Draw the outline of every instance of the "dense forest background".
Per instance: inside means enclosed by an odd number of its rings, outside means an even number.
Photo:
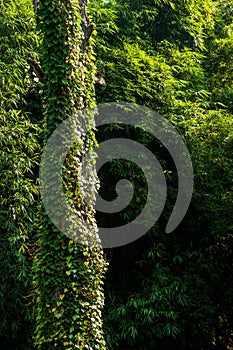
[[[233,124],[233,0],[183,0],[179,1],[159,0],[90,0],[89,5],[89,17],[94,26],[92,37],[95,61],[95,103],[118,101],[136,103],[153,109],[169,120],[181,134],[190,152],[194,170],[194,190],[191,205],[183,221],[173,233],[165,234],[164,229],[177,195],[177,178],[175,166],[162,144],[139,131],[108,127],[96,133],[97,142],[115,135],[136,138],[156,155],[165,170],[168,186],[168,197],[165,209],[158,223],[142,238],[126,246],[105,250],[105,259],[109,263],[104,282],[105,305],[103,312],[103,328],[106,345],[98,343],[84,347],[73,345],[63,338],[57,349],[107,349],[111,350],[194,349],[233,349],[232,327],[233,323],[232,245],[233,241],[233,225],[232,221],[233,203]],[[38,269],[44,267],[37,264],[38,242],[41,232],[41,204],[38,186],[39,163],[44,143],[44,132],[46,125],[43,109],[46,76],[47,72],[43,70],[44,40],[31,0],[6,0],[0,2],[0,141],[1,147],[0,180],[0,221],[1,225],[0,250],[0,349],[52,349],[39,344],[38,337],[44,326],[38,315],[37,289]],[[130,164],[123,165],[118,161],[113,161],[100,173],[101,191],[106,198],[112,199],[115,182],[133,173],[133,180],[141,188],[140,198],[145,195],[142,174]],[[129,221],[140,209],[141,204],[136,201],[123,214],[116,217],[96,214],[96,221],[107,227],[114,222],[124,221],[125,216]],[[70,342],[75,329],[76,319],[71,320],[67,314],[67,322],[70,326]],[[60,26],[55,15],[53,27]],[[112,183],[107,182],[110,176]]]

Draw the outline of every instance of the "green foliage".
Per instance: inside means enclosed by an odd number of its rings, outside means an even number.
[[[106,305],[104,315],[104,322],[107,344],[110,349],[151,349],[155,348],[176,349],[186,349],[190,347],[200,349],[226,348],[231,338],[232,310],[232,280],[229,268],[232,257],[232,134],[231,94],[232,76],[230,65],[232,39],[231,28],[226,12],[231,13],[230,3],[206,1],[187,1],[178,3],[141,1],[137,2],[123,1],[119,7],[112,6],[115,15],[110,18],[116,22],[115,32],[106,34],[99,26],[99,36],[106,38],[104,43],[97,38],[97,64],[106,70],[106,87],[96,90],[97,102],[124,101],[138,103],[155,109],[172,122],[183,136],[191,154],[195,175],[195,188],[191,205],[184,221],[174,233],[168,236],[163,234],[164,227],[176,199],[177,187],[176,169],[163,147],[156,142],[142,137],[141,133],[126,130],[127,137],[136,138],[156,154],[166,173],[169,195],[164,213],[158,224],[144,238],[128,246],[109,251],[110,267],[106,282]],[[112,198],[113,187],[105,183],[110,173],[114,183],[132,173],[144,197],[142,175],[130,164],[112,163],[102,171],[101,179],[105,198]],[[129,220],[140,209],[138,203],[133,203],[123,215]],[[124,134],[119,130],[104,128],[104,138]],[[98,221],[108,226],[116,218],[99,215]]]
[[[216,25],[211,34],[211,40],[208,41],[208,46],[210,53],[209,58],[206,62],[206,68],[210,72],[209,77],[209,85],[213,95],[213,103],[220,107],[228,108],[232,113],[232,102],[233,98],[232,85],[233,79],[232,68],[233,46],[233,30],[232,21],[229,21],[229,18],[232,18],[232,8],[233,4],[231,0],[224,3],[220,1],[219,5],[216,10]]]
[[[115,2],[100,2],[98,6],[102,6],[103,11],[110,7],[109,19],[111,24],[115,19],[115,26],[111,25],[112,28],[117,27],[114,36],[114,41],[117,45],[121,45],[122,41],[127,38],[134,42],[140,43],[145,48],[152,44],[155,48],[158,43],[167,40],[173,42],[180,47],[188,46],[194,49],[205,50],[205,39],[209,30],[214,27],[214,16],[215,7],[213,1],[209,0],[201,1],[182,1],[176,2],[164,0],[140,0],[136,1],[128,0],[122,0],[117,2],[117,7]],[[113,44],[113,35],[109,34],[109,43]],[[96,1],[90,1],[95,9]],[[100,20],[98,16],[100,9],[94,18]],[[101,36],[102,38],[102,28],[100,27]],[[105,31],[108,29],[105,26]],[[112,15],[114,12],[114,18]]]
[[[39,350],[70,349],[106,349],[102,328],[103,278],[107,263],[99,246],[88,248],[75,243],[60,233],[51,223],[37,199],[38,189],[36,185],[42,126],[45,141],[60,122],[86,107],[95,105],[95,93],[97,102],[125,101],[137,103],[153,108],[171,121],[182,135],[191,153],[195,176],[195,186],[191,206],[182,224],[171,235],[164,235],[164,227],[175,201],[177,192],[177,179],[175,166],[163,146],[137,129],[106,128],[97,134],[98,139],[114,136],[132,137],[145,145],[158,157],[166,175],[169,195],[163,215],[157,225],[144,237],[130,245],[107,251],[107,256],[111,262],[105,283],[106,305],[104,312],[105,339],[109,350],[148,349],[230,349],[232,340],[232,245],[233,229],[232,222],[233,194],[232,153],[233,148],[232,131],[232,1],[190,0],[175,2],[167,0],[132,0],[106,1],[91,0],[89,9],[94,28],[86,16],[85,11],[80,12],[81,3],[86,9],[86,2],[44,0],[39,2],[38,23],[40,34],[36,28],[32,0],[8,0],[0,2],[0,148],[1,158],[0,211],[2,232],[0,254],[0,349],[35,349]],[[115,192],[114,185],[120,177],[129,178],[137,187],[139,199],[134,202],[118,217],[97,216],[98,221],[107,225],[127,221],[140,211],[146,193],[145,182],[141,172],[129,162],[114,161],[102,171],[101,179],[103,196],[111,199]],[[91,132],[86,139],[77,140],[65,161],[63,181],[67,199],[75,211],[84,215],[95,225],[93,206],[85,207],[79,190],[80,174],[76,159],[91,151],[96,142]],[[97,73],[94,62],[96,54],[98,68],[105,70],[106,87],[94,90],[94,80]],[[104,183],[110,173],[112,181],[111,185]],[[92,115],[83,122],[93,124]],[[36,327],[33,347],[32,329]],[[94,173],[92,187],[97,186]],[[92,47],[95,43],[95,55]]]
[[[125,348],[130,349],[136,346],[138,349],[153,348],[157,346],[164,348],[166,344],[177,346],[184,349],[195,340],[197,342],[196,336],[211,340],[209,333],[208,321],[214,316],[215,309],[209,306],[210,301],[208,295],[210,288],[206,282],[200,277],[200,271],[192,271],[191,275],[186,266],[186,272],[179,271],[179,275],[175,273],[174,268],[162,266],[158,262],[155,267],[151,255],[142,262],[144,270],[146,267],[152,271],[150,278],[145,279],[145,272],[142,271],[144,277],[137,292],[132,293],[126,300],[122,301],[120,295],[110,295],[111,306],[106,316],[106,332],[109,337],[110,348]],[[182,256],[179,261],[183,265],[193,266],[194,262],[201,261],[201,255],[197,253],[187,253]],[[136,270],[140,271],[140,265],[138,265]],[[178,255],[174,261],[178,260]]]
[[[34,170],[39,158],[38,140],[36,138],[38,132],[28,119],[28,117],[16,110],[11,110],[8,112],[1,112],[1,127],[0,134],[1,164],[0,168],[1,180],[0,212],[1,216],[1,228],[2,232],[1,239],[0,262],[1,284],[0,290],[1,300],[0,307],[1,311],[0,334],[0,340],[1,348],[7,349],[10,343],[11,349],[27,349],[31,341],[30,337],[31,329],[33,302],[31,295],[32,288],[31,283],[31,274],[32,254],[34,249],[32,237],[34,226],[33,222],[35,218],[35,199],[37,196],[37,188],[32,180],[32,171]]]
[[[35,120],[34,109],[26,107],[26,96],[36,88],[37,83],[31,73],[30,66],[27,60],[27,53],[34,55],[39,41],[35,27],[34,15],[30,1],[5,1],[0,3],[0,48],[1,52],[0,65],[0,152],[1,156],[0,171],[1,178],[0,191],[0,220],[1,224],[0,273],[1,282],[0,287],[0,349],[30,349],[32,342],[33,301],[32,296],[31,274],[32,256],[35,248],[33,238],[34,223],[38,190],[35,184],[33,172],[36,174],[40,151],[39,144],[40,128],[38,124],[34,124],[31,120]]]
[[[102,280],[106,265],[101,247],[96,240],[96,228],[92,202],[85,206],[83,197],[79,190],[79,185],[82,180],[80,167],[76,160],[90,152],[96,142],[93,136],[90,132],[85,139],[77,139],[77,143],[72,149],[66,159],[64,170],[64,185],[66,190],[67,200],[72,201],[72,206],[76,213],[86,218],[92,230],[87,233],[95,239],[94,247],[87,247],[69,239],[54,226],[41,207],[40,212],[38,232],[38,242],[39,248],[33,262],[34,282],[36,298],[36,321],[35,346],[37,350],[72,349],[92,349],[105,350],[105,342],[103,337],[101,311],[104,303]],[[79,2],[67,1],[55,1],[47,0],[40,3],[38,15],[38,21],[40,29],[44,37],[42,49],[42,66],[45,73],[44,84],[44,114],[46,122],[45,139],[49,136],[58,125],[66,118],[77,116],[77,112],[84,108],[93,106],[95,66],[93,62],[92,41],[89,37],[91,25],[86,14],[86,1]],[[93,125],[92,114],[84,120],[81,115],[77,125],[81,130],[82,124]],[[56,215],[60,215],[55,199],[51,197]],[[96,183],[96,177],[94,173],[90,175],[94,191]],[[63,221],[67,218],[61,217]],[[47,176],[51,176],[50,172]]]
[[[32,11],[31,1],[21,1],[16,4],[15,1],[10,1],[1,2],[0,33],[1,56],[0,67],[0,74],[1,88],[0,92],[1,100],[1,108],[8,111],[10,108],[22,109],[26,102],[27,93],[32,92],[37,82],[37,77],[32,75],[31,68],[27,59],[27,55],[36,56],[36,51],[39,44],[39,38],[36,31],[34,15]]]
[[[196,179],[196,187],[190,212],[182,226],[173,235],[163,236],[163,230],[155,229],[146,237],[132,245],[111,253],[111,262],[106,284],[105,332],[109,347],[114,349],[149,348],[177,348],[186,349],[191,344],[201,349],[212,349],[215,343],[226,345],[231,327],[232,283],[230,264],[231,259],[232,233],[232,184],[228,182],[232,177],[232,162],[230,156],[232,149],[232,137],[229,133],[229,127],[224,115],[220,120],[219,115],[215,112],[201,123],[199,114],[199,127],[189,126],[192,140],[197,136],[198,143],[193,154]],[[214,139],[219,136],[219,148],[217,149]],[[220,182],[219,172],[223,173],[224,168],[224,176]],[[222,135],[214,132],[221,127]],[[226,156],[221,156],[224,147]],[[200,146],[200,139],[204,140]],[[216,161],[220,164],[219,170]],[[201,135],[197,135],[199,129]]]

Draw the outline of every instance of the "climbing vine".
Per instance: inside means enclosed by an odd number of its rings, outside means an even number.
[[[79,188],[81,179],[80,168],[76,160],[77,156],[81,160],[84,155],[91,151],[96,142],[91,132],[84,137],[79,138],[67,157],[64,168],[64,186],[67,198],[72,201],[72,207],[79,215],[90,223],[92,228],[89,234],[93,236],[95,242],[91,248],[80,244],[68,238],[56,229],[41,208],[38,226],[38,239],[39,249],[34,260],[34,280],[36,299],[36,316],[37,324],[35,338],[35,345],[38,350],[67,349],[105,349],[105,343],[103,337],[101,312],[103,305],[103,276],[106,266],[102,249],[98,242],[94,215],[93,204],[85,205]],[[63,120],[74,116],[86,107],[91,107],[95,106],[94,95],[94,81],[95,71],[92,34],[93,28],[88,19],[86,8],[86,0],[75,1],[69,0],[43,0],[38,6],[38,19],[39,27],[44,36],[43,47],[42,67],[44,71],[44,104],[43,108],[46,125],[45,140]],[[93,125],[92,115],[83,117],[81,112],[79,113],[80,125],[84,124]],[[94,192],[97,177],[94,172],[90,176]],[[54,210],[57,210],[55,199],[51,198],[54,205]]]

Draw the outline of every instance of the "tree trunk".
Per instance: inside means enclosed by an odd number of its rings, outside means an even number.
[[[105,349],[102,327],[103,288],[102,278],[106,267],[101,246],[97,244],[93,247],[88,247],[75,242],[67,237],[56,229],[42,209],[41,222],[39,226],[38,235],[39,250],[34,261],[34,279],[36,299],[35,313],[37,321],[35,339],[35,345],[37,350],[72,349]],[[38,23],[44,35],[42,66],[44,73],[44,113],[46,125],[45,135],[47,139],[58,125],[64,120],[75,115],[81,110],[86,107],[94,106],[94,82],[95,70],[90,36],[93,28],[89,22],[86,9],[87,5],[87,0],[43,0],[39,3],[38,14]],[[93,136],[89,135],[84,140],[78,140],[77,144],[85,144],[72,149],[66,161],[66,174],[71,175],[65,180],[68,197],[72,199],[75,210],[80,213],[85,204],[77,189],[80,183],[79,169],[75,158],[84,156],[92,148],[95,143]],[[86,206],[84,215],[95,225],[93,206]],[[54,202],[55,210],[59,210]],[[95,228],[92,235],[96,234]],[[86,122],[94,122],[90,120]]]

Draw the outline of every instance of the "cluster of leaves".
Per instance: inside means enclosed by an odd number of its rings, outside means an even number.
[[[105,342],[103,337],[101,312],[103,305],[103,276],[106,266],[102,250],[96,238],[96,227],[92,202],[85,206],[83,196],[80,190],[81,170],[77,159],[81,159],[92,149],[96,142],[91,132],[84,138],[82,137],[83,125],[93,125],[93,116],[91,112],[85,119],[79,111],[86,107],[94,106],[94,77],[95,71],[90,33],[91,26],[86,15],[86,1],[77,2],[71,1],[55,1],[47,0],[40,3],[38,11],[38,21],[40,29],[44,36],[42,48],[42,65],[44,73],[44,115],[46,123],[45,132],[46,139],[63,120],[71,117],[78,118],[75,125],[80,129],[80,137],[67,156],[64,169],[64,184],[67,200],[72,199],[73,210],[82,217],[75,227],[82,227],[83,220],[87,220],[91,229],[88,234],[93,236],[94,246],[90,247],[74,242],[76,232],[70,232],[71,241],[55,227],[42,209],[39,220],[38,235],[39,248],[33,262],[33,269],[36,300],[36,323],[35,346],[38,350],[72,349],[105,349]],[[68,218],[64,217],[65,213],[60,212],[53,191],[55,187],[52,183],[51,195],[48,199],[54,209],[55,214],[63,221]],[[96,176],[94,171],[90,176],[92,189],[95,190]],[[47,173],[47,178],[53,178],[53,174]],[[64,141],[61,134],[61,149]]]
[[[1,281],[0,288],[0,349],[27,349],[31,347],[33,308],[31,276],[32,256],[35,248],[33,236],[36,202],[38,191],[34,179],[34,175],[37,171],[40,150],[39,141],[41,130],[39,124],[35,122],[36,109],[33,105],[27,106],[26,98],[29,94],[33,97],[36,87],[36,81],[27,58],[28,53],[36,56],[36,50],[39,40],[36,32],[35,23],[30,1],[9,1],[0,2],[0,48],[1,52],[0,67],[0,152],[1,156],[0,171],[1,180],[0,191],[0,219],[1,223],[0,252],[0,277]],[[38,93],[37,104],[40,98]]]
[[[232,71],[230,61],[232,49],[232,26],[228,20],[232,10],[232,0],[225,3],[221,1],[181,1],[177,3],[166,1],[122,1],[115,3],[101,2],[102,10],[95,11],[95,1],[93,1],[92,15],[97,26],[97,64],[106,70],[106,87],[96,91],[98,102],[123,101],[137,103],[153,108],[169,119],[184,138],[190,151],[194,169],[195,188],[191,205],[184,221],[174,233],[168,236],[163,234],[165,225],[176,199],[177,187],[176,169],[164,149],[155,142],[143,140],[140,131],[136,132],[138,139],[157,155],[160,147],[159,158],[167,177],[169,195],[163,216],[155,227],[143,238],[127,247],[107,251],[111,263],[105,287],[107,302],[104,314],[104,321],[107,344],[110,349],[153,348],[179,349],[195,348],[202,349],[225,348],[230,344],[232,324],[232,272],[230,268],[232,256],[232,110]],[[114,183],[121,178],[125,178],[127,172],[132,174],[136,171],[131,164],[123,164],[116,160],[102,170],[103,195],[111,200],[115,189],[105,183],[110,171]],[[98,141],[104,136],[119,135],[120,131],[105,128],[100,134]],[[139,203],[129,205],[126,216],[132,218],[138,209]],[[106,11],[109,13],[111,28],[99,25]],[[102,225],[109,226],[108,217],[97,214]],[[140,174],[134,177],[141,189],[143,182]],[[132,133],[126,130],[125,137],[131,137]]]
[[[0,291],[1,297],[1,317],[0,340],[1,346],[7,349],[10,342],[12,350],[18,341],[25,344],[23,348],[27,348],[27,339],[23,339],[29,334],[27,327],[31,327],[32,313],[33,307],[30,293],[32,289],[31,282],[31,272],[33,245],[33,241],[32,236],[34,227],[35,211],[35,196],[37,196],[37,189],[32,179],[32,173],[37,163],[39,150],[37,136],[38,132],[25,115],[16,110],[11,110],[8,112],[1,112],[1,165],[0,169],[1,179],[1,193],[0,202],[1,224],[2,233],[1,238],[1,258],[0,262],[1,280],[1,287]]]
[[[176,2],[165,0],[91,0],[90,11],[97,33],[96,41],[97,67],[106,70],[106,86],[96,91],[97,102],[123,101],[136,103],[153,108],[169,119],[184,137],[193,161],[195,186],[191,206],[183,223],[171,235],[164,235],[164,228],[176,198],[177,190],[177,178],[174,164],[163,146],[137,129],[120,130],[109,127],[96,134],[100,139],[113,135],[138,139],[158,157],[166,175],[169,195],[164,213],[157,225],[144,237],[128,246],[107,251],[107,256],[111,262],[105,286],[106,300],[104,315],[105,340],[109,349],[199,349],[226,349],[230,346],[233,319],[232,278],[232,163],[232,48],[232,0],[201,1],[183,0]],[[0,254],[0,349],[33,349],[31,333],[36,323],[34,347],[39,350],[70,349],[106,349],[102,327],[103,289],[103,276],[106,266],[102,250],[97,243],[93,248],[81,246],[58,232],[35,199],[39,193],[34,181],[38,175],[38,155],[40,151],[42,121],[45,141],[60,122],[85,108],[95,105],[94,90],[95,69],[91,33],[93,28],[86,15],[86,2],[44,0],[39,3],[39,36],[35,24],[32,0],[0,1],[0,82],[0,146],[1,160],[0,211],[2,232]],[[79,139],[68,155],[64,169],[64,186],[68,202],[72,202],[73,209],[93,224],[92,236],[96,234],[93,205],[84,206],[79,186],[81,179],[77,162],[97,144],[91,132],[85,139]],[[117,179],[131,174],[130,180],[138,184],[138,199],[146,197],[145,180],[130,161],[122,164],[116,160],[103,170],[103,195],[111,199]],[[130,220],[141,208],[144,199],[131,204],[121,217],[96,216],[103,225],[111,225],[125,219]],[[80,113],[80,122],[92,125],[92,115],[84,117]],[[40,116],[42,88],[44,92],[44,117]],[[38,53],[42,51],[43,73],[38,63]],[[97,179],[92,173],[92,180],[93,198]],[[104,182],[110,173],[113,181],[110,186]],[[54,197],[50,196],[54,209],[59,216]],[[34,281],[34,291],[32,285],[32,270]]]

